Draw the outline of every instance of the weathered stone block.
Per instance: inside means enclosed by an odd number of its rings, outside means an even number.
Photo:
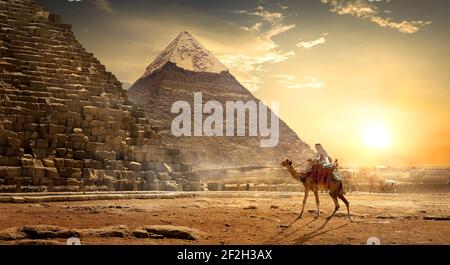
[[[93,127],[91,131],[91,134],[94,136],[101,136],[105,134],[105,128],[103,127]]]
[[[83,134],[79,134],[73,133],[68,136],[68,140],[72,142],[88,142],[88,138],[84,135]]]
[[[33,153],[33,156],[36,158],[42,159],[47,157],[46,148],[34,148],[32,149]]]
[[[144,160],[147,162],[149,162],[154,161],[153,156],[153,154],[149,152],[147,152],[146,151]]]
[[[22,158],[21,161],[22,166],[25,167],[43,167],[43,165],[42,161],[38,159],[34,159]]]
[[[97,120],[91,120],[89,124],[89,127],[93,128],[96,127],[105,127],[106,125],[107,124],[103,121]]]
[[[166,163],[156,163],[156,171],[161,172],[172,172],[172,168]]]
[[[135,162],[131,162],[129,165],[129,169],[132,171],[137,172],[142,170],[142,167],[141,163]]]
[[[82,160],[74,160],[74,164],[73,167],[76,168],[84,168],[84,161]]]
[[[158,181],[157,181],[153,183],[147,183],[145,186],[145,190],[154,191],[160,191],[160,185]]]
[[[19,148],[15,147],[7,147],[5,148],[4,149],[3,155],[4,154],[6,156],[12,157],[13,156],[21,156],[21,155],[23,152],[23,150]]]
[[[170,179],[177,180],[183,177],[182,173],[178,172],[171,172],[170,171],[169,176],[172,178]]]
[[[103,151],[104,149],[103,150],[104,146],[104,143],[90,142],[89,141],[86,145],[86,151],[91,152]]]
[[[81,178],[82,176],[82,169],[78,168],[72,168],[72,172],[71,177],[74,178]]]
[[[169,191],[178,191],[178,185],[177,183],[172,181],[168,181],[166,184],[166,189],[164,190]]]
[[[201,182],[190,182],[190,191],[200,191],[202,190],[202,186]]]
[[[66,157],[67,151],[67,149],[65,148],[57,148],[56,151],[56,156],[60,158],[62,158]]]
[[[91,114],[95,116],[95,115],[100,113],[99,108],[98,108],[94,106],[84,106],[83,108],[84,114]]]
[[[42,159],[42,162],[43,166],[48,167],[55,167],[55,164],[53,160],[51,159]]]
[[[148,183],[152,183],[156,181],[157,179],[156,173],[153,171],[146,171],[144,177],[144,178]]]
[[[56,138],[57,143],[57,147],[60,148],[64,148],[66,147],[65,143],[66,144],[67,139],[66,135],[62,134],[58,134]]]
[[[22,173],[22,168],[18,167],[2,167],[1,165],[0,170],[0,178],[7,179],[15,179],[21,177]]]
[[[0,166],[0,179],[5,179],[8,175],[8,167],[6,166]]]
[[[95,176],[91,169],[87,168],[83,168],[85,169],[82,169],[82,178],[85,179],[90,179],[95,177]]]
[[[96,155],[97,160],[104,160],[102,159],[115,160],[116,158],[116,152],[112,151],[98,151],[97,150]]]
[[[210,182],[207,184],[208,190],[213,191],[222,191],[222,184],[219,182]]]
[[[48,167],[49,168],[45,168],[45,176],[48,178],[58,178],[59,176],[58,170],[56,168]]]
[[[181,163],[173,163],[172,166],[173,166],[173,170],[176,171],[186,172],[187,171],[193,171],[191,170],[184,170],[187,168],[183,168],[181,165]]]
[[[85,159],[83,160],[84,164],[84,167],[87,168],[94,168],[94,161],[96,160],[89,159]]]
[[[67,178],[66,181],[66,185],[69,186],[78,186],[82,183],[75,178]]]
[[[49,141],[45,139],[38,139],[36,145],[37,148],[48,148],[49,146]]]
[[[73,158],[73,149],[67,148],[67,150],[66,157],[69,158]]]
[[[145,160],[145,153],[139,152],[135,152],[134,155],[134,160],[140,163],[144,162]]]
[[[65,167],[70,168],[74,167],[74,160],[72,159],[66,159],[64,160],[65,164]]]
[[[168,150],[168,154],[173,156],[178,155],[180,154],[180,150],[178,149],[172,149],[174,148]]]
[[[12,147],[16,147],[17,148],[21,146],[21,142],[22,142],[20,139],[12,137],[8,137],[8,145]]]
[[[47,124],[39,124],[39,133],[42,135],[48,134],[49,133],[49,129],[47,128],[49,128]]]
[[[84,131],[80,128],[74,128],[73,131],[75,134],[82,134],[83,132]]]
[[[82,160],[86,158],[86,152],[83,150],[76,150],[74,153],[74,159],[78,160]]]
[[[38,179],[46,176],[46,168],[44,167],[35,167],[34,170],[35,170],[34,177],[36,177]]]
[[[49,127],[49,133],[52,134],[63,134],[67,128],[63,125],[50,124]]]
[[[193,169],[193,165],[189,163],[181,163],[181,167],[180,170],[185,172],[188,171],[192,171]]]
[[[39,124],[33,123],[26,123],[23,128],[25,131],[29,131],[32,132],[36,131],[39,126],[37,125]]]
[[[186,178],[191,182],[199,182],[201,179],[200,174],[196,173],[186,173]]]
[[[4,157],[0,156],[0,166],[11,166],[16,167],[21,165],[21,160],[17,157]]]
[[[84,142],[72,142],[72,148],[75,150],[85,150],[86,148],[86,143]]]
[[[161,181],[165,181],[170,180],[170,177],[168,173],[158,173],[157,175],[159,180]]]
[[[55,139],[53,139],[49,141],[49,148],[53,150],[57,148],[58,147],[57,140]],[[55,137],[56,139],[56,136]]]
[[[56,169],[57,168],[64,168],[65,166],[65,159],[61,158],[57,158],[53,159]]]

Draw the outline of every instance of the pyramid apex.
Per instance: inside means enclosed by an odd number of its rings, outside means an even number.
[[[228,70],[221,62],[187,31],[182,31],[167,47],[147,68],[147,72],[143,75],[146,76],[163,67],[166,63],[170,62],[175,64],[180,68],[195,72],[201,72],[220,73]]]
[[[177,39],[184,37],[187,37],[192,38],[194,39],[190,33],[187,31],[183,31],[177,36],[176,40]]]

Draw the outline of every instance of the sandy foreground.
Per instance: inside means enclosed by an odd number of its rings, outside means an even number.
[[[34,225],[52,225],[68,230],[84,231],[78,236],[83,244],[283,244],[366,244],[368,238],[374,236],[380,238],[382,244],[450,244],[450,193],[432,194],[383,194],[353,193],[346,195],[350,202],[353,221],[347,219],[345,205],[341,202],[341,208],[335,217],[328,222],[325,218],[331,213],[334,206],[330,197],[323,193],[320,195],[321,203],[321,216],[316,218],[315,203],[313,195],[309,198],[303,218],[296,221],[301,208],[303,193],[266,193],[262,192],[229,196],[214,197],[198,195],[188,198],[111,200],[35,203],[0,203],[0,240],[0,244],[64,244],[71,233],[58,236],[27,238],[7,238],[15,230]],[[189,239],[180,239],[176,237],[155,235],[151,236],[142,236],[137,232],[145,230],[143,227],[154,225],[177,226],[193,229],[195,236]],[[108,233],[90,233],[93,231],[108,231]]]

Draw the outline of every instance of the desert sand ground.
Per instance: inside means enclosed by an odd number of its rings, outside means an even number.
[[[135,200],[112,200],[13,204],[9,203],[0,204],[0,230],[32,225],[52,225],[75,229],[90,229],[124,225],[123,230],[132,231],[146,225],[170,225],[194,228],[204,232],[204,236],[195,240],[144,238],[140,239],[132,236],[106,236],[102,237],[80,236],[82,244],[365,244],[368,238],[374,236],[380,238],[382,244],[450,244],[450,193],[390,194],[351,193],[346,196],[350,200],[353,222],[346,217],[344,203],[335,218],[326,223],[326,218],[333,209],[333,203],[330,197],[323,193],[320,195],[321,205],[321,216],[316,218],[315,203],[313,195],[309,198],[303,218],[293,223],[297,218],[301,209],[302,193],[249,193],[238,198],[224,197],[194,196],[190,198]],[[0,241],[0,244],[20,244],[20,240]],[[65,243],[64,239],[55,239],[53,243]],[[27,241],[27,242],[40,244],[46,241]]]

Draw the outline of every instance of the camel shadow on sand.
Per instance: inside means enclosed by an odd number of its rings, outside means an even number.
[[[344,227],[348,225],[348,223],[332,228],[326,229],[328,230],[323,230],[331,219],[326,219],[324,223],[313,231],[305,234],[293,240],[295,244],[303,244],[312,239],[316,237],[327,233]],[[295,230],[285,233],[287,229],[291,228],[300,219],[298,218],[296,219],[284,229],[271,237],[271,240],[269,240],[265,243],[278,243],[292,235],[293,235],[299,232],[304,228],[320,219],[316,217],[312,220],[306,223],[299,227],[295,228]]]

